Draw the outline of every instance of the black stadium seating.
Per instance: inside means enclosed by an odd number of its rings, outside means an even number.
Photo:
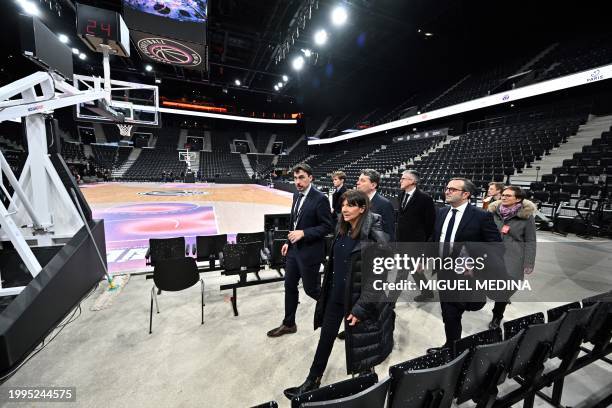
[[[605,360],[607,354],[612,353],[612,316],[610,304],[612,292],[603,294],[548,310],[546,322],[544,313],[536,313],[504,323],[504,337],[500,329],[484,331],[456,341],[452,349],[445,349],[394,365],[389,368],[389,377],[377,382],[374,373],[329,385],[320,389],[299,395],[292,399],[292,407],[322,406],[371,407],[431,407],[446,408],[472,401],[479,407],[509,407],[523,401],[523,406],[534,406],[534,400],[536,396],[555,406],[560,406],[565,380],[571,374],[599,360]],[[503,387],[504,393],[497,386],[515,381],[519,387]],[[598,406],[606,406],[612,396],[607,394]],[[552,397],[541,391],[553,384]],[[387,392],[387,404],[383,404],[384,399],[379,392]],[[592,348],[584,347],[591,342]]]

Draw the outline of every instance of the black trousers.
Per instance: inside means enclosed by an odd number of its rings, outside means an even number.
[[[320,263],[308,265],[304,264],[297,255],[297,248],[290,248],[286,258],[284,287],[285,285],[285,316],[283,322],[285,326],[295,326],[295,316],[299,300],[299,295],[298,284],[300,279],[302,279],[304,289],[307,295],[316,301],[319,297],[321,289],[320,268]]]
[[[452,345],[453,341],[460,339],[462,334],[462,316],[465,311],[476,311],[482,309],[487,302],[441,302],[442,316],[443,319],[446,337],[446,341],[445,345],[448,346]]]
[[[428,281],[427,277],[426,277],[425,273],[421,272],[415,272],[415,273],[411,275],[415,282],[417,286],[417,288],[419,288],[425,285]],[[423,292],[422,289],[421,292]]]
[[[503,319],[504,314],[506,307],[508,304],[508,302],[504,302],[496,301],[494,307],[492,311],[493,312],[493,316],[500,319]]]
[[[337,302],[330,298],[326,306],[322,324],[320,336],[319,340],[309,375],[310,378],[318,378],[323,375],[333,348],[334,342],[344,318],[344,305]]]

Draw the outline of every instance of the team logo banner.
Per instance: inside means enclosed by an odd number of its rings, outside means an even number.
[[[138,51],[143,58],[159,63],[167,64],[189,69],[201,70],[205,68],[205,47],[201,45],[162,37],[145,33],[132,31],[132,37]]]

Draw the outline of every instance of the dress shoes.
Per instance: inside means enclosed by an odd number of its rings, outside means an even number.
[[[309,376],[304,383],[299,386],[295,387],[288,388],[283,391],[286,397],[291,400],[297,396],[307,392],[315,390],[320,387],[320,382],[321,378],[314,378],[314,379]]]
[[[423,290],[421,293],[414,298],[414,301],[419,302],[424,302],[429,301],[434,299],[434,295],[433,291],[427,290]]]
[[[288,334],[296,333],[297,329],[297,325],[290,326],[286,326],[282,323],[280,326],[271,330],[267,332],[267,336],[270,337],[279,337],[283,335]]]
[[[441,352],[446,349],[451,349],[449,348],[451,347],[446,344],[445,344],[440,347],[435,347],[427,349],[427,354],[434,354],[440,352]]]

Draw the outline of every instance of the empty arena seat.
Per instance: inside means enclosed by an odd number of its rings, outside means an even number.
[[[467,350],[446,364],[439,365],[439,359],[435,355],[420,357],[418,363],[418,369],[410,370],[411,362],[404,363],[390,367],[390,375],[392,380],[389,398],[389,408],[416,408],[434,406],[441,408],[450,407],[453,401],[461,371],[469,352]]]
[[[196,245],[197,261],[207,261],[220,259],[222,253],[224,248],[227,243],[227,234],[219,234],[221,235],[196,236]]]
[[[371,408],[384,408],[386,407],[385,403],[387,398],[387,394],[391,379],[389,377],[358,393],[350,396],[323,401],[313,402],[306,402],[300,406],[304,408],[314,407],[347,408],[360,408],[364,407]]]
[[[157,290],[162,291],[180,291],[195,285],[199,280],[201,285],[201,324],[204,324],[204,282],[199,275],[195,259],[190,257],[183,257],[181,258],[175,258],[158,260],[155,265],[153,276],[154,284],[151,290],[150,309],[150,320],[149,335],[152,331],[153,302],[155,305],[158,313],[160,314],[157,297]]]
[[[158,239],[154,238],[149,239],[149,247],[145,256],[148,265],[154,266],[161,260],[180,258],[184,257],[189,253],[189,249],[185,244],[185,237],[177,237],[175,238],[162,238]]]
[[[364,375],[331,384],[309,392],[298,395],[292,398],[291,403],[291,408],[299,408],[303,406],[307,403],[312,403],[349,397],[360,393],[376,385],[379,377],[374,373],[369,373]]]
[[[501,340],[501,329],[490,335],[483,337],[478,335],[469,337],[456,342],[461,342],[463,347],[471,350],[462,371],[456,393],[457,403],[459,404],[472,400],[480,406],[490,406],[498,394],[497,386],[504,382],[518,344],[523,332],[519,331],[516,335],[504,341]]]

